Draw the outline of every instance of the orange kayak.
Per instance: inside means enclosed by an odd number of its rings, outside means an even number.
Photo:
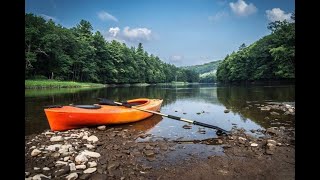
[[[134,122],[142,120],[149,117],[153,115],[152,113],[145,112],[131,108],[122,106],[102,105],[92,105],[92,107],[85,107],[88,105],[71,105],[69,106],[64,106],[44,109],[47,118],[52,131],[60,131],[83,127],[100,125],[115,124],[120,124]],[[128,104],[136,104],[132,107],[137,107],[143,109],[154,111],[159,111],[163,100],[159,99],[155,99],[139,98],[140,99],[127,100]]]

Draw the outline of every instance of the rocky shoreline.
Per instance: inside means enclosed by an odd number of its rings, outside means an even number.
[[[202,140],[180,141],[173,141],[163,138],[159,138],[153,141],[147,140],[151,135],[135,129],[115,128],[103,126],[96,127],[70,130],[62,132],[58,132],[46,131],[40,134],[35,135],[25,136],[25,179],[122,179],[199,179],[210,179],[214,178],[237,179],[294,179],[295,175],[294,171],[295,167],[295,137],[294,128],[276,127],[269,128],[265,130],[252,130],[251,133],[255,133],[260,136],[254,136],[250,135],[243,129],[232,129],[232,134],[228,136],[218,136],[218,138],[214,138]],[[185,153],[185,149],[188,144],[192,144],[198,146],[203,145],[214,149],[219,147],[223,150],[221,155],[208,155],[204,153],[197,154],[192,152],[187,153],[187,158],[180,159],[173,163],[164,163],[166,158],[170,158],[169,154],[173,152],[177,154]],[[139,139],[144,141],[136,141]]]

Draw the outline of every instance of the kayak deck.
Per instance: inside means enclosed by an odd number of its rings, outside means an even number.
[[[86,108],[74,106],[70,106],[63,106],[59,108],[48,108],[44,109],[46,115],[50,126],[51,130],[58,131],[97,125],[118,124],[128,123],[133,122],[139,121],[153,115],[152,113],[145,112],[131,108],[126,107],[122,106],[100,105],[94,105],[100,108]],[[140,104],[132,107],[137,107],[143,109],[154,111],[159,111],[163,100],[157,99],[152,99],[140,98],[127,101],[130,105],[130,103]]]

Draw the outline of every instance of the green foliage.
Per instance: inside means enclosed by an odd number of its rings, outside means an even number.
[[[200,65],[190,66],[183,67],[183,69],[186,69],[191,70],[197,73],[202,74],[215,71],[218,67],[218,66],[221,61],[222,60],[216,60],[218,61],[214,61]]]
[[[200,77],[199,82],[202,83],[211,83],[216,82],[216,73],[214,72],[208,72],[210,73],[205,73],[200,75]]]
[[[218,67],[219,63],[223,62],[221,61],[223,60],[216,60],[218,61],[214,61],[200,65],[190,66],[182,67],[183,69],[190,70],[194,72],[199,74],[199,82],[204,83],[212,83],[216,81],[216,71]]]
[[[46,88],[66,88],[83,87],[102,87],[105,85],[93,83],[82,83],[70,81],[66,81],[48,80],[41,80],[37,79],[39,80],[25,80],[25,88],[28,89]]]
[[[198,74],[192,71],[179,68],[173,65],[162,62],[158,56],[150,55],[145,51],[141,42],[136,49],[133,47],[129,48],[123,43],[116,41],[107,42],[99,31],[92,33],[93,29],[91,23],[85,20],[81,20],[75,27],[68,29],[56,24],[51,20],[46,22],[42,17],[27,13],[25,16],[25,70],[26,80],[38,75],[46,77],[48,79],[56,79],[68,81],[90,82],[103,83],[157,83],[174,81],[176,76],[179,81],[198,82],[199,80]]]
[[[290,79],[295,78],[295,22],[279,21],[269,23],[268,28],[272,33],[264,37],[247,47],[243,43],[237,52],[234,52],[226,57],[224,59],[219,65],[217,72],[217,80],[225,82],[254,80],[267,80]]]

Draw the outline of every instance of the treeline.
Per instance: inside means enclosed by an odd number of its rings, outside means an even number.
[[[199,73],[199,82],[202,83],[212,83],[216,82],[216,71],[218,67],[219,63],[223,60],[216,60],[218,61],[214,61],[200,65],[189,66],[181,67],[184,69],[191,70],[197,73]]]
[[[114,40],[110,42],[106,41],[99,31],[92,33],[93,29],[90,22],[83,20],[75,27],[69,29],[61,26],[60,24],[55,24],[52,20],[46,21],[42,17],[27,13],[25,16],[25,75],[26,79],[37,78],[44,78],[60,80],[67,80],[83,82],[110,83],[149,83],[170,82],[176,80],[180,81],[195,82],[199,82],[199,75],[193,71],[180,68],[162,61],[156,56],[147,53],[140,42],[137,48],[133,47],[128,47],[123,43]]]
[[[192,70],[200,74],[202,74],[215,71],[217,70],[219,63],[223,60],[217,60],[215,61],[214,61],[200,65],[188,66],[182,67],[185,69]]]
[[[270,23],[268,27],[272,32],[271,34],[264,37],[247,47],[243,43],[240,47],[238,51],[226,56],[224,60],[220,64],[217,70],[217,79],[220,81],[226,82],[258,80],[270,80],[293,79],[295,78],[295,23],[286,21],[276,21],[271,23]],[[295,20],[295,16],[293,12],[292,20]]]

